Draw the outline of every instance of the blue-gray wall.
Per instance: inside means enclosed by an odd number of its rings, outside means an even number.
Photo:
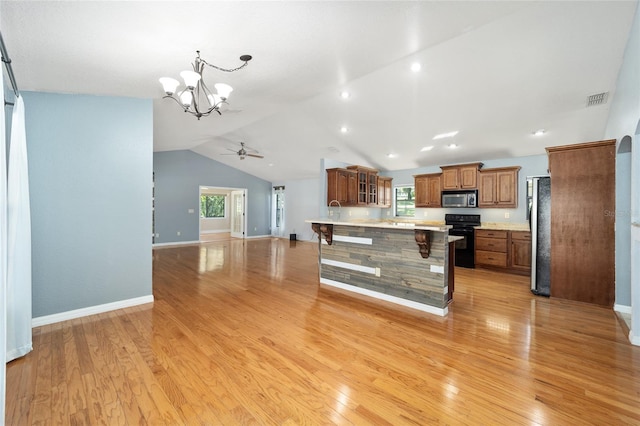
[[[638,148],[637,128],[640,118],[640,6],[637,6],[632,27],[626,47],[622,65],[619,72],[613,97],[610,107],[608,121],[603,139],[617,139],[618,146],[625,136],[631,138],[631,154],[622,153],[617,156],[616,167],[616,266],[615,270],[616,282],[616,305],[627,307],[634,305],[634,310],[640,311],[640,282],[632,283],[631,263],[639,260],[631,258],[631,223],[640,216],[640,206],[638,206],[639,183],[637,178],[640,167]],[[635,314],[631,328],[634,336],[640,336],[640,314]],[[632,194],[632,201],[628,199]]]
[[[151,256],[151,212],[152,140],[152,101],[124,98],[24,92],[28,152],[32,223],[33,316],[37,317],[145,296],[152,295]]]
[[[159,152],[153,153],[153,167],[155,175],[155,221],[156,243],[199,241],[199,186],[204,186],[247,189],[247,236],[270,235],[271,183],[188,150]]]

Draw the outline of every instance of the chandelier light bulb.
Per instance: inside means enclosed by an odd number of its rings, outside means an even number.
[[[169,96],[170,96],[177,91],[176,90],[179,85],[179,81],[175,79],[166,77],[164,77],[159,79],[159,80],[163,87],[164,92]]]
[[[226,84],[222,83],[218,83],[213,86],[217,89],[217,94],[223,101],[227,99],[232,91],[234,91],[232,87]]]
[[[199,80],[201,79],[201,75],[198,73],[194,71],[183,71],[179,74],[183,79],[188,90],[194,90],[197,85]]]
[[[182,105],[185,109],[189,108],[192,102],[193,97],[191,92],[187,90],[180,95],[180,100]]]

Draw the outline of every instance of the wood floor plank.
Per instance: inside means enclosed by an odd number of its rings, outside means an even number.
[[[534,296],[529,290],[528,278],[491,271],[456,268],[456,293],[445,318],[319,285],[317,244],[276,239],[243,240],[227,239],[198,245],[153,250],[153,293],[156,302],[34,329],[34,352],[7,365],[7,425],[82,424],[111,425],[142,424],[271,424],[290,425],[307,424],[374,425],[419,424],[513,425],[640,424],[640,348],[631,346],[613,311],[602,307]]]

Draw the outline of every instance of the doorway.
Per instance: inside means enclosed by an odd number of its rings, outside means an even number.
[[[245,238],[246,220],[246,216],[245,212],[246,208],[246,190],[237,190],[231,191],[231,230],[230,234],[232,238]]]
[[[246,216],[245,212],[246,206],[246,189],[231,188],[204,186],[199,186],[199,238],[200,242],[223,240],[231,238],[245,238],[246,220]]]
[[[275,186],[273,189],[273,196],[272,198],[273,202],[272,219],[273,217],[272,230],[272,236],[279,237],[285,237],[285,186]]]

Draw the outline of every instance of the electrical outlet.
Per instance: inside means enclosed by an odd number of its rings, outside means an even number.
[[[423,216],[426,217],[427,217],[428,213],[427,210],[424,210],[423,212]]]
[[[505,212],[504,216],[506,219],[510,218],[510,214],[509,212]]]
[[[177,236],[180,236],[181,234],[181,232],[179,231],[177,231]]]
[[[350,209],[348,213],[349,213],[349,216],[352,216],[352,212]]]
[[[193,209],[188,209],[188,213],[191,214],[192,214],[196,211]]]
[[[369,212],[367,209],[366,214],[366,216],[369,216]]]
[[[390,216],[390,213],[392,212],[388,211],[387,212],[387,216]]]
[[[329,216],[333,216],[333,211],[330,210],[328,213],[329,213]]]
[[[376,267],[375,270],[375,275],[376,277],[380,277],[381,275],[381,271],[379,267]]]

